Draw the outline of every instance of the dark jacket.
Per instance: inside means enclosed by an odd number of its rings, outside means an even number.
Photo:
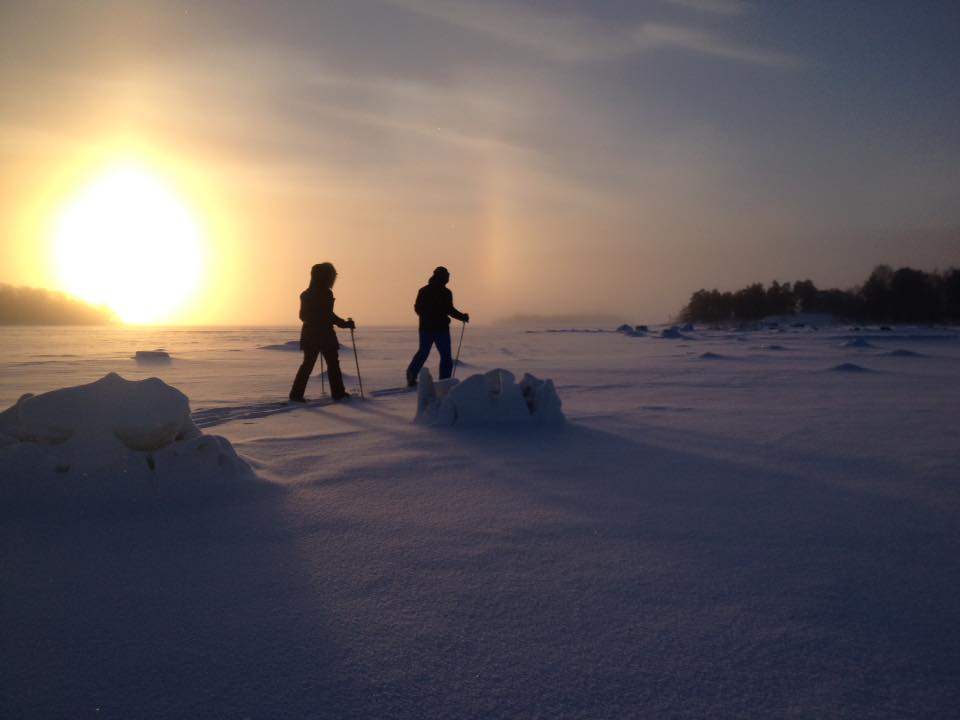
[[[451,316],[459,320],[465,320],[466,316],[454,307],[452,292],[438,280],[431,279],[428,284],[420,289],[417,296],[414,308],[419,318],[419,331],[429,331],[433,332],[446,330],[449,326]]]
[[[300,341],[302,349],[305,343],[310,345],[321,346],[332,343],[336,346],[337,340],[333,325],[343,328],[348,327],[348,323],[334,313],[334,307],[335,299],[332,292],[329,288],[309,288],[300,294],[300,309],[299,316],[303,323]]]

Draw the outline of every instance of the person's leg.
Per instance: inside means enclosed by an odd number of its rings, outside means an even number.
[[[451,338],[449,329],[435,333],[435,342],[441,358],[440,364],[439,379],[445,379],[450,378],[452,373],[453,361],[451,354]]]
[[[301,400],[303,399],[309,377],[312,372],[319,354],[319,348],[305,344],[303,348],[304,359],[297,372],[288,397],[292,400]]]
[[[337,343],[325,345],[322,349],[323,356],[327,366],[327,376],[330,384],[331,394],[334,399],[341,398],[347,394],[343,383],[341,368],[340,368]]]
[[[433,334],[425,331],[419,331],[419,347],[412,359],[407,369],[406,374],[408,382],[412,381],[416,381],[420,370],[428,358],[433,342]]]

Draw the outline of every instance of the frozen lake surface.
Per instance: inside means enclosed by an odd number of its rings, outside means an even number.
[[[559,427],[436,428],[414,425],[416,394],[369,394],[400,385],[416,340],[414,330],[360,328],[356,334],[367,402],[308,407],[283,405],[299,360],[295,329],[0,328],[0,411],[25,394],[92,382],[113,371],[130,380],[156,376],[188,395],[197,426],[227,438],[258,475],[256,486],[191,505],[77,513],[44,505],[0,508],[0,717],[448,718],[811,717],[927,718],[952,716],[960,702],[960,332],[935,328],[727,331],[697,330],[633,337],[611,332],[532,332],[468,327],[458,377],[501,367],[554,380],[568,422]],[[340,354],[348,388],[357,386],[353,354]],[[319,397],[320,380],[313,378],[306,395]],[[11,472],[0,465],[0,492]]]

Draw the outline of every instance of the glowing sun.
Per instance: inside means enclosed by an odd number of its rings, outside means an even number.
[[[86,301],[110,307],[124,323],[146,323],[166,320],[184,306],[197,287],[203,264],[200,226],[170,189],[156,177],[136,166],[126,165],[108,171],[83,189],[65,206],[56,223],[54,234],[54,257],[64,290]]]

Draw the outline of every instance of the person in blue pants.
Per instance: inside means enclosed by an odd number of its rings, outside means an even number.
[[[440,358],[439,379],[445,379],[451,376],[453,365],[451,354],[451,340],[449,326],[451,317],[469,323],[469,314],[461,312],[454,307],[452,292],[446,287],[451,277],[449,272],[445,267],[441,266],[436,268],[427,284],[419,290],[414,307],[415,311],[419,318],[419,346],[406,371],[407,384],[411,387],[416,386],[418,374],[428,357],[432,347],[436,345]]]

